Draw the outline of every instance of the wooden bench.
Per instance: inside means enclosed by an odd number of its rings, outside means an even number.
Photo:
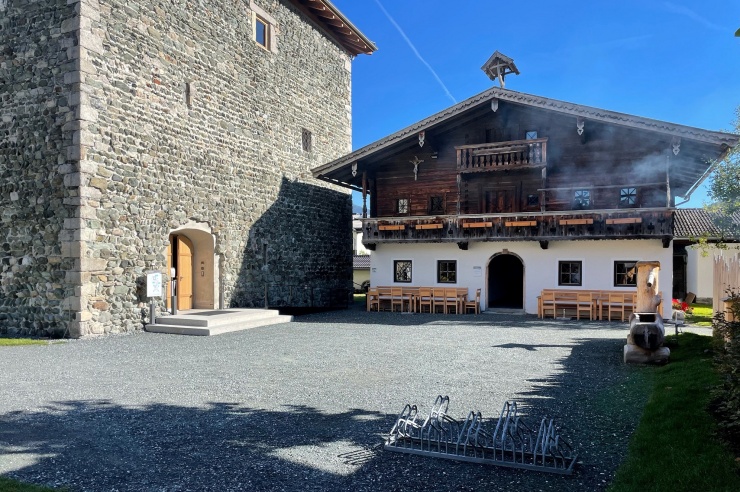
[[[447,314],[451,313],[454,308],[454,313],[462,313],[468,298],[468,288],[438,287],[401,287],[379,286],[368,289],[366,307],[368,311],[374,310],[378,311],[388,309],[392,311],[397,310],[411,312],[421,312],[423,306],[429,306],[430,312],[436,312],[439,307],[442,313]]]

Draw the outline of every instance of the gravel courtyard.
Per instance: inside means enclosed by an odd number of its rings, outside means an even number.
[[[531,316],[482,315],[478,316],[417,315],[344,311],[301,316],[291,323],[206,338],[141,333],[36,346],[11,347],[0,349],[0,474],[32,483],[69,487],[73,491],[262,491],[351,490],[355,491],[548,490],[604,490],[626,453],[628,439],[636,426],[648,393],[643,383],[651,368],[624,366],[621,361],[627,323],[540,320]],[[485,418],[497,417],[505,400],[516,400],[532,427],[544,416],[555,419],[561,434],[580,454],[575,473],[569,477],[369,450],[389,430],[406,402],[417,403],[425,414],[438,394],[450,395],[450,415],[463,420],[469,410],[481,410]]]

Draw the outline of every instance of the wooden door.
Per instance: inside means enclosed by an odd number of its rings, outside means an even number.
[[[170,237],[170,242],[167,249],[167,268],[166,272],[168,279],[170,275],[173,263],[172,258],[172,243],[173,237]],[[166,306],[168,310],[171,309],[171,281],[166,281]]]
[[[192,309],[193,285],[193,247],[192,243],[187,237],[178,235],[176,248],[177,254],[177,260],[176,264],[177,274],[177,296],[178,310],[187,310]]]
[[[484,209],[485,213],[510,213],[514,212],[514,203],[515,189],[496,189],[494,190],[489,190],[485,192],[485,200]]]

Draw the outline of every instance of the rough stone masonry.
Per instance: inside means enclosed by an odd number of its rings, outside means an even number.
[[[146,270],[165,270],[169,233],[191,222],[212,233],[219,276],[214,281],[228,306],[328,306],[351,287],[350,198],[346,192],[311,178],[309,169],[349,152],[351,143],[350,55],[287,1],[269,0],[0,0],[0,333],[79,336],[140,329],[144,318],[142,281]],[[253,41],[255,9],[270,19],[274,44],[269,50]],[[309,148],[302,140],[309,131]]]

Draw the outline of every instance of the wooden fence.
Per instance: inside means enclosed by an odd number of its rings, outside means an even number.
[[[740,292],[740,260],[736,257],[724,257],[718,256],[714,258],[714,275],[713,298],[713,311],[716,313],[724,310],[722,299],[728,296],[728,289],[736,292]]]

